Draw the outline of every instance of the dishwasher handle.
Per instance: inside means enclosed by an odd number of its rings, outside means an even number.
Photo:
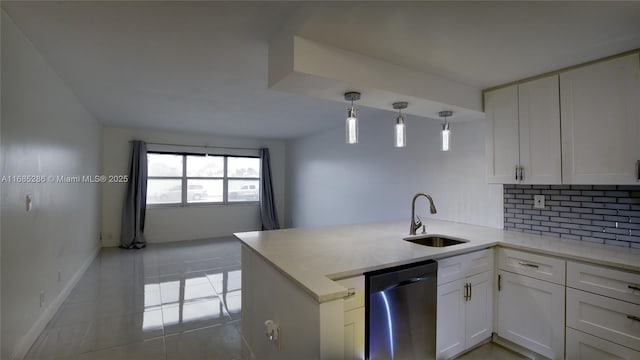
[[[434,277],[435,276],[430,274],[425,276],[411,278],[392,285],[382,290],[383,291],[385,291],[412,284],[423,281],[427,280]]]
[[[399,266],[382,269],[364,273],[365,279],[365,293],[370,294],[381,291],[384,291],[402,286],[404,286],[429,279],[437,279],[437,263],[433,260],[428,260],[422,262],[407,264]]]

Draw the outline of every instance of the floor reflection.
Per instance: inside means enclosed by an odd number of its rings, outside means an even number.
[[[162,323],[165,327],[192,322],[197,323],[203,321],[209,321],[211,325],[227,320],[239,318],[241,307],[241,274],[240,265],[232,266],[201,271],[169,275],[167,281],[159,280],[164,277],[159,275],[157,283],[154,278],[148,278],[149,283],[145,284],[144,299],[144,315],[143,330],[153,329],[157,326],[155,316],[150,310],[162,308]]]
[[[236,239],[228,238],[153,245],[138,251],[109,248],[103,249],[28,353],[26,359],[77,358],[147,358],[147,353],[167,359],[206,358],[240,359],[241,343],[240,330],[241,295],[240,245]],[[162,337],[165,341],[154,341]]]

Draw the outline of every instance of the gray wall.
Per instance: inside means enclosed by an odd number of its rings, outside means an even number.
[[[2,249],[1,253],[2,301],[2,359],[9,359],[24,353],[52,315],[63,298],[99,249],[100,213],[100,186],[96,184],[62,184],[49,181],[42,183],[6,181],[2,183]],[[65,84],[49,66],[7,15],[2,10],[2,176],[36,175],[55,176],[93,175],[101,173],[101,126],[85,109]],[[33,209],[27,213],[25,206],[25,197],[28,193],[33,196]],[[44,292],[44,305],[40,306],[40,291]]]
[[[407,116],[408,147],[401,149],[393,147],[393,113],[376,111],[373,116],[360,118],[360,143],[356,145],[344,144],[344,128],[340,127],[318,134],[291,141],[287,148],[288,225],[295,227],[300,227],[388,220],[405,220],[409,223],[411,199],[416,192],[425,192],[432,195],[438,210],[437,218],[502,228],[502,185],[488,185],[485,180],[484,135],[484,121],[480,119],[470,123],[452,124],[452,150],[446,153],[439,151],[441,125],[440,121]],[[427,216],[425,199],[420,199],[417,208],[422,218]]]
[[[504,229],[550,236],[628,247],[640,248],[640,186],[591,185],[504,185]],[[545,195],[545,209],[534,208],[534,195]]]

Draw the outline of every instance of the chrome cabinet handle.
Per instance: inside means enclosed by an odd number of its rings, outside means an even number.
[[[640,317],[632,315],[627,315],[627,318],[634,321],[640,321]]]
[[[633,290],[640,291],[640,286],[634,285],[628,285],[628,288]]]
[[[640,160],[637,160],[636,164],[637,180],[640,181]]]
[[[522,266],[532,267],[533,268],[537,268],[535,269],[539,268],[539,265],[535,264],[534,264],[523,262],[519,262],[518,264]]]
[[[468,292],[469,288],[468,285],[470,284],[466,283],[465,282],[464,289],[465,289],[464,292],[464,297],[465,301],[468,301]]]
[[[515,180],[518,181],[518,167],[516,164],[515,169]]]
[[[502,281],[501,281],[502,279],[500,273],[498,276],[498,291],[501,291],[502,285]]]
[[[520,181],[523,181],[524,179],[524,167],[520,167]]]
[[[469,283],[469,300],[471,300],[472,296],[472,285],[473,284]]]

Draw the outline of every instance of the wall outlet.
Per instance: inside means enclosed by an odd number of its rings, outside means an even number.
[[[45,297],[45,293],[46,292],[42,291],[40,293],[40,307],[41,309],[44,305]]]
[[[61,271],[58,271],[58,277],[57,275],[58,283],[62,282],[61,281]]]
[[[542,209],[545,208],[545,196],[543,195],[534,195],[534,208]]]

